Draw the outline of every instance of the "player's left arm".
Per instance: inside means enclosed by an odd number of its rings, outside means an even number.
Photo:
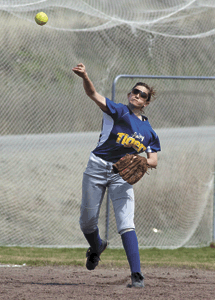
[[[157,164],[157,160],[158,160],[157,156],[157,152],[147,152],[147,163],[150,167],[155,168],[156,168]]]

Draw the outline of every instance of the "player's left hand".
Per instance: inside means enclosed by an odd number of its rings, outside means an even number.
[[[145,157],[142,157],[138,155],[130,154],[125,154],[127,155],[123,157],[113,165],[113,170],[115,173],[119,173],[122,178],[130,184],[132,185],[139,181],[144,175],[147,171],[149,166]]]

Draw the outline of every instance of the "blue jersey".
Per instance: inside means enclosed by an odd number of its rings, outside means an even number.
[[[108,113],[103,113],[103,121],[102,130],[98,144],[96,148],[92,152],[97,156],[107,161],[115,163],[117,161],[127,153],[132,154],[138,154],[144,152],[156,152],[161,150],[160,146],[160,142],[158,136],[152,128],[147,118],[144,117],[145,121],[140,120],[126,105],[119,103],[117,104],[107,98],[106,99],[106,104],[108,109]]]

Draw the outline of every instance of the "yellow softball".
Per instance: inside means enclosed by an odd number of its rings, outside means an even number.
[[[48,21],[48,17],[44,12],[40,12],[35,16],[35,20],[37,24],[43,26],[41,25],[45,25]]]

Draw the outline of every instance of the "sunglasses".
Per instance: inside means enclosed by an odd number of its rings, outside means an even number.
[[[135,95],[140,94],[140,97],[146,99],[148,98],[148,94],[144,92],[141,91],[141,90],[134,88],[132,91],[133,94]]]

